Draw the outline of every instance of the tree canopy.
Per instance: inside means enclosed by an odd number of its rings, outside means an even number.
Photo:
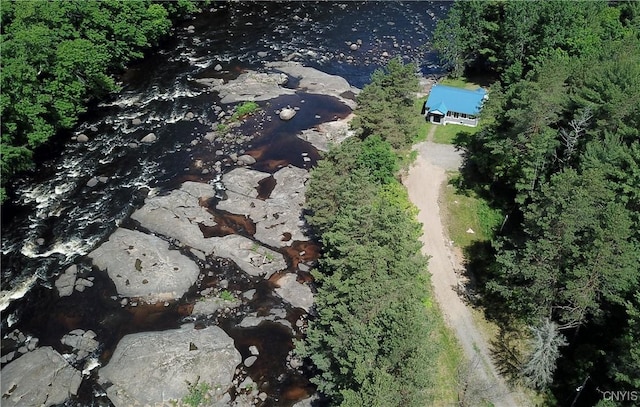
[[[500,234],[494,236],[489,262],[480,275],[485,302],[505,304],[501,311],[505,321],[519,320],[531,325],[538,334],[538,343],[562,343],[560,334],[567,338],[568,345],[555,354],[551,348],[534,350],[524,371],[538,378],[531,383],[549,385],[557,397],[574,396],[575,384],[588,375],[602,387],[638,383],[637,354],[637,285],[640,278],[640,68],[640,5],[636,2],[530,2],[472,1],[454,3],[448,19],[438,24],[435,44],[455,75],[474,72],[500,78],[491,89],[483,114],[491,118],[475,136],[457,140],[465,152],[465,173],[468,184],[510,215]],[[549,361],[558,356],[566,357],[557,375]]]
[[[348,139],[330,151],[312,172],[310,185],[307,191],[307,221],[318,236],[323,246],[323,254],[314,275],[319,286],[316,301],[317,316],[311,321],[306,340],[297,347],[299,353],[310,358],[320,371],[314,380],[319,390],[330,397],[336,406],[429,406],[430,390],[433,386],[433,346],[430,342],[435,315],[430,315],[423,303],[428,294],[426,259],[421,255],[420,226],[415,219],[415,211],[409,201],[406,191],[396,178],[402,152],[391,147],[406,148],[410,142],[401,125],[405,122],[399,113],[390,118],[385,115],[408,105],[416,90],[415,68],[394,59],[386,69],[375,72],[371,82],[359,96],[359,100],[371,100],[365,95],[382,95],[377,103],[362,103],[356,111],[358,119],[355,125],[361,137]]]
[[[15,173],[31,168],[33,152],[60,130],[72,128],[77,122],[79,115],[86,111],[87,100],[103,97],[118,88],[111,74],[120,70],[132,60],[143,56],[144,50],[158,44],[159,39],[170,31],[172,16],[196,10],[192,2],[183,0],[169,3],[146,0],[107,0],[98,2],[77,0],[49,1],[0,1],[2,55],[0,77],[1,148],[2,154],[0,165],[3,186]],[[0,196],[4,197],[4,187]]]

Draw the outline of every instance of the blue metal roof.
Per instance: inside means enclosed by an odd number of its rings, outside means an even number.
[[[438,111],[445,115],[449,111],[473,115],[477,115],[480,111],[484,97],[486,96],[486,91],[481,88],[474,91],[442,85],[436,84],[432,88],[425,104],[428,112]]]

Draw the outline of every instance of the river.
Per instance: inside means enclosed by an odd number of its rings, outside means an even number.
[[[99,357],[104,362],[121,337],[129,333],[177,327],[189,317],[183,306],[194,298],[188,296],[170,307],[124,309],[114,296],[114,288],[108,277],[95,272],[93,294],[78,293],[60,299],[52,285],[55,278],[73,263],[90,270],[91,266],[84,256],[106,239],[119,225],[129,225],[131,213],[143,203],[146,196],[169,191],[188,179],[218,185],[221,173],[232,169],[231,165],[204,173],[198,163],[213,161],[217,151],[241,153],[254,147],[263,149],[262,160],[275,160],[302,167],[312,166],[318,156],[312,146],[295,137],[295,133],[318,123],[300,120],[285,130],[290,137],[264,137],[254,145],[250,139],[245,145],[193,145],[192,141],[208,132],[218,113],[212,106],[220,104],[217,96],[196,83],[194,78],[232,78],[247,69],[259,70],[265,61],[292,60],[347,79],[352,86],[363,87],[373,71],[391,57],[401,56],[405,62],[415,62],[423,75],[439,73],[436,56],[428,47],[436,20],[445,14],[450,2],[273,2],[243,3],[213,3],[212,8],[181,24],[162,48],[130,68],[120,77],[122,91],[91,109],[69,136],[88,135],[88,143],[60,142],[39,153],[37,170],[11,186],[16,198],[2,207],[2,292],[0,299],[3,356],[15,350],[20,344],[6,338],[14,329],[39,339],[39,344],[60,348],[60,337],[77,326],[103,333]],[[273,326],[244,330],[235,328],[233,319],[221,322],[221,327],[239,343],[261,340],[272,349],[273,361],[262,366],[264,378],[280,384],[269,387],[269,398],[264,405],[289,405],[313,391],[306,376],[287,370],[282,360],[292,346],[290,336]],[[94,382],[86,379],[72,405],[109,405]],[[332,115],[344,115],[340,108],[320,99],[307,101],[308,105]],[[158,143],[133,147],[131,143],[152,132],[158,136]],[[300,151],[311,151],[312,162],[301,160]],[[270,172],[260,159],[252,168]],[[277,301],[272,296],[264,295],[261,301]],[[216,272],[225,274],[224,267],[218,267]],[[359,45],[357,51],[350,48],[352,43]],[[186,120],[191,114],[199,120]]]

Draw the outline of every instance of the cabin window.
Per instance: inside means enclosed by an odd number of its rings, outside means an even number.
[[[461,113],[460,117],[466,119],[467,118],[467,114]]]
[[[453,112],[454,118],[459,118],[459,113],[458,112],[454,112],[454,114]]]
[[[446,114],[447,117],[451,117],[451,113],[449,110]]]

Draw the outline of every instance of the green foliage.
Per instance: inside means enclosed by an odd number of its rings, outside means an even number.
[[[376,70],[373,74],[370,83],[364,87],[357,97],[358,107],[357,114],[351,124],[362,138],[375,134],[380,136],[399,152],[403,152],[409,148],[418,130],[411,118],[416,115],[413,106],[418,85],[415,66],[411,64],[404,65],[400,58],[393,58],[385,68]]]
[[[240,104],[236,106],[235,111],[230,120],[237,120],[245,116],[252,114],[257,111],[261,107],[255,102],[251,101],[247,101]]]
[[[509,85],[525,77],[545,56],[558,51],[571,56],[584,56],[597,54],[605,41],[621,39],[631,24],[622,18],[621,11],[633,16],[633,11],[627,6],[616,7],[610,6],[604,1],[576,2],[570,1],[538,2],[467,1],[454,3],[447,18],[438,22],[434,35],[434,46],[454,76],[460,76],[467,70],[491,71],[501,76],[503,81]]]
[[[220,292],[219,296],[222,300],[227,301],[235,301],[235,299],[232,293],[226,290],[224,290]]]
[[[627,318],[627,325],[623,333],[622,337],[617,340],[617,351],[615,356],[612,361],[611,372],[614,377],[616,382],[623,386],[629,386],[633,388],[640,388],[640,347],[637,346],[640,341],[640,291],[636,291],[632,297],[625,303]]]
[[[393,60],[388,68],[373,75],[372,82],[360,96],[366,104],[358,107],[356,124],[364,139],[351,138],[330,150],[313,171],[306,195],[307,221],[322,242],[323,255],[314,274],[319,287],[316,299],[317,316],[310,324],[306,340],[296,346],[298,353],[311,359],[320,371],[313,380],[320,390],[341,406],[387,406],[396,405],[427,406],[431,400],[435,362],[432,356],[435,351],[430,341],[434,328],[433,315],[428,314],[423,302],[428,291],[425,259],[420,253],[421,226],[415,221],[415,212],[402,185],[396,180],[399,158],[394,148],[407,148],[410,139],[401,127],[405,122],[394,115],[402,108],[411,108],[415,100],[412,88],[415,78],[413,70]],[[391,114],[391,118],[380,115],[380,111]]]
[[[22,1],[3,1],[0,5],[2,21],[0,86],[3,90],[0,96],[1,134],[1,176],[3,185],[17,173],[32,167],[31,159],[34,149],[48,141],[57,131],[74,127],[79,115],[86,111],[87,100],[99,98],[118,89],[110,74],[121,69],[133,59],[142,57],[144,50],[157,44],[159,39],[168,33],[171,26],[170,15],[165,6],[169,6],[174,16],[194,9],[192,3],[182,0],[175,3],[158,2],[154,3],[149,0],[107,0],[99,2],[26,0]]]
[[[605,301],[619,303],[638,280],[638,248],[631,238],[632,233],[629,213],[622,204],[616,201],[615,195],[601,173],[592,170],[581,175],[573,170],[566,170],[553,176],[551,181],[543,186],[526,208],[523,229],[525,236],[521,245],[512,240],[503,244],[497,258],[500,272],[491,283],[490,288],[503,297],[519,315],[548,318],[558,321],[563,328],[576,327],[585,323],[589,315],[597,314]]]
[[[398,160],[393,151],[390,144],[377,135],[366,138],[362,145],[362,150],[360,154],[357,158],[359,165],[368,169],[371,175],[375,181],[384,184],[390,183],[394,180],[395,174],[398,170]]]
[[[457,41],[458,50],[452,54],[467,69],[489,69],[500,76],[503,83],[494,85],[482,114],[491,118],[476,135],[456,140],[465,151],[465,182],[509,216],[501,236],[494,236],[493,253],[483,252],[484,257],[470,260],[483,266],[479,271],[485,303],[504,325],[514,320],[530,324],[549,319],[573,343],[559,351],[567,356],[551,388],[559,397],[574,392],[574,385],[588,375],[601,386],[638,384],[637,325],[637,285],[640,278],[640,146],[640,29],[637,4],[596,2],[456,2],[451,15],[462,27],[451,26],[452,34],[440,27],[440,36],[449,35]],[[528,366],[539,373],[553,367],[550,357]],[[539,387],[549,383],[550,374],[532,374],[545,380],[533,380]],[[466,37],[462,34],[472,28],[478,32]],[[594,335],[601,332],[618,336]],[[493,31],[492,23],[501,27]],[[485,21],[472,21],[473,16]]]
[[[187,383],[188,385],[189,393],[183,397],[182,402],[186,405],[192,407],[197,407],[205,405],[207,401],[207,393],[213,388],[207,383],[203,382],[199,382],[199,376],[198,379],[195,383]]]

